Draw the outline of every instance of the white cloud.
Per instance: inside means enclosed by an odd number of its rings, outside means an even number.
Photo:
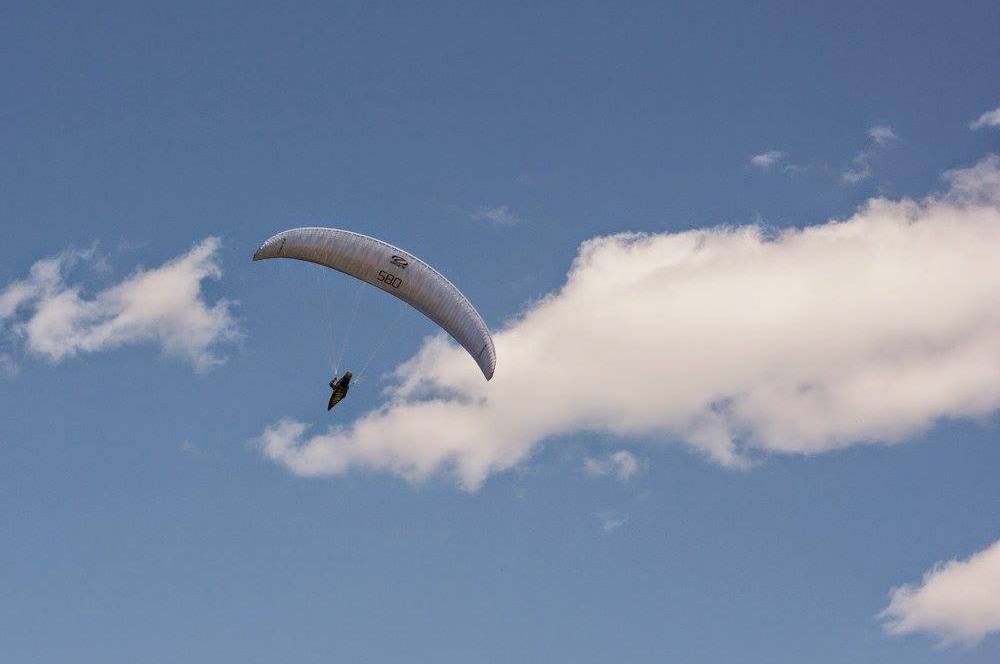
[[[77,261],[81,256],[80,252],[68,251],[55,257],[40,260],[33,264],[26,279],[12,282],[0,292],[0,322],[13,317],[21,307],[38,298],[50,294],[61,286],[63,270]]]
[[[488,221],[500,225],[510,225],[523,222],[523,219],[515,213],[506,205],[503,205],[492,208],[482,208],[473,213],[472,219],[479,221]]]
[[[995,155],[991,155],[971,167],[946,171],[942,177],[949,187],[945,197],[946,202],[959,206],[978,206],[990,208],[995,208],[1000,205],[1000,159]]]
[[[750,164],[755,167],[762,169],[768,169],[774,166],[783,160],[787,156],[784,152],[777,150],[769,150],[752,156],[750,160]]]
[[[611,532],[626,524],[628,520],[628,515],[622,513],[615,510],[603,510],[594,514],[594,517],[597,518],[604,532]]]
[[[853,166],[844,170],[841,174],[841,181],[848,184],[856,184],[872,176],[872,160],[891,143],[900,140],[890,125],[875,125],[870,127],[867,134],[870,140],[869,145],[855,156],[853,160]]]
[[[970,129],[975,130],[988,127],[1000,127],[1000,107],[984,113],[969,125]]]
[[[219,246],[218,238],[208,238],[194,246],[189,252],[153,269],[139,270],[121,282],[88,297],[81,286],[65,283],[66,273],[79,260],[93,260],[92,252],[66,252],[58,256],[36,261],[27,278],[9,284],[0,294],[0,322],[9,321],[16,336],[23,337],[29,350],[54,362],[82,353],[100,351],[128,344],[147,342],[158,344],[165,353],[186,359],[199,370],[206,370],[222,360],[213,350],[218,343],[233,340],[239,335],[228,301],[220,300],[210,305],[203,297],[202,284],[205,279],[218,279],[222,274],[216,256]]]
[[[438,471],[452,472],[463,487],[474,490],[491,474],[523,462],[543,439],[580,431],[609,432],[623,437],[680,441],[725,465],[739,466],[762,453],[814,454],[858,444],[895,443],[945,417],[977,417],[1000,408],[1000,260],[1000,160],[993,155],[971,168],[948,173],[946,193],[920,201],[872,198],[849,219],[785,231],[776,237],[755,226],[645,235],[625,234],[595,238],[583,243],[563,287],[534,304],[495,335],[499,365],[493,381],[486,383],[465,353],[442,338],[434,338],[399,369],[388,402],[351,423],[309,436],[306,424],[286,419],[268,428],[261,438],[265,455],[297,474],[310,476],[337,475],[353,468],[380,469],[416,482]]]
[[[625,450],[619,450],[603,458],[598,459],[589,457],[584,460],[584,473],[592,477],[613,476],[622,481],[628,480],[640,470],[640,464],[637,458],[631,453]]]
[[[868,157],[867,153],[863,152],[855,158],[855,167],[844,170],[841,174],[841,180],[846,183],[851,184],[855,184],[868,178],[872,175],[872,171],[868,161]]]
[[[890,603],[879,615],[887,632],[894,635],[901,635],[922,632],[935,636],[945,643],[958,643],[973,644],[990,634],[1000,632],[1000,541],[964,560],[953,560],[938,564],[925,573],[919,585],[908,584],[890,591]]]
[[[885,145],[898,139],[898,137],[890,125],[874,125],[868,129],[868,136],[878,145]]]

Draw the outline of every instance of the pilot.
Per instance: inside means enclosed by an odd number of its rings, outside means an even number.
[[[332,391],[328,404],[328,411],[345,398],[348,392],[350,382],[352,375],[351,371],[346,371],[344,375],[338,380],[336,374],[329,384]]]

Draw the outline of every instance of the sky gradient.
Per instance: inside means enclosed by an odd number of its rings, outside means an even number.
[[[0,10],[5,101],[0,110],[0,226],[5,232],[0,281],[0,660],[37,662],[506,661],[586,662],[997,662],[1000,642],[999,346],[1000,161],[1000,9],[995,2],[804,5],[797,3],[504,4],[430,3],[408,6],[344,2],[274,5],[51,3]],[[430,322],[381,294],[310,264],[249,261],[254,247],[278,230],[305,225],[339,226],[386,239],[433,263],[474,302],[498,337],[497,377],[486,385],[472,361],[441,340]],[[337,411],[326,413],[327,382],[337,366],[362,374]]]

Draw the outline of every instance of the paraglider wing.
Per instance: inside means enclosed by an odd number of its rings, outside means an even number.
[[[422,313],[451,335],[474,359],[488,381],[493,375],[496,363],[495,349],[488,327],[470,301],[447,279],[431,266],[406,251],[374,238],[346,230],[318,227],[289,229],[268,239],[254,252],[253,260],[276,258],[290,258],[316,263],[342,272],[381,289],[405,302]]]

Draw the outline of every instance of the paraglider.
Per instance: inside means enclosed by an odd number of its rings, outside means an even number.
[[[290,258],[319,264],[344,273],[378,288],[401,300],[423,314],[444,330],[469,353],[487,380],[492,379],[496,364],[496,353],[490,332],[482,317],[469,300],[443,275],[424,261],[401,249],[378,239],[347,230],[319,227],[289,229],[268,239],[254,252],[253,261],[275,258]],[[346,394],[350,375],[348,371],[340,381],[331,381],[331,408]],[[338,391],[336,384],[342,388],[343,394],[335,401]]]

